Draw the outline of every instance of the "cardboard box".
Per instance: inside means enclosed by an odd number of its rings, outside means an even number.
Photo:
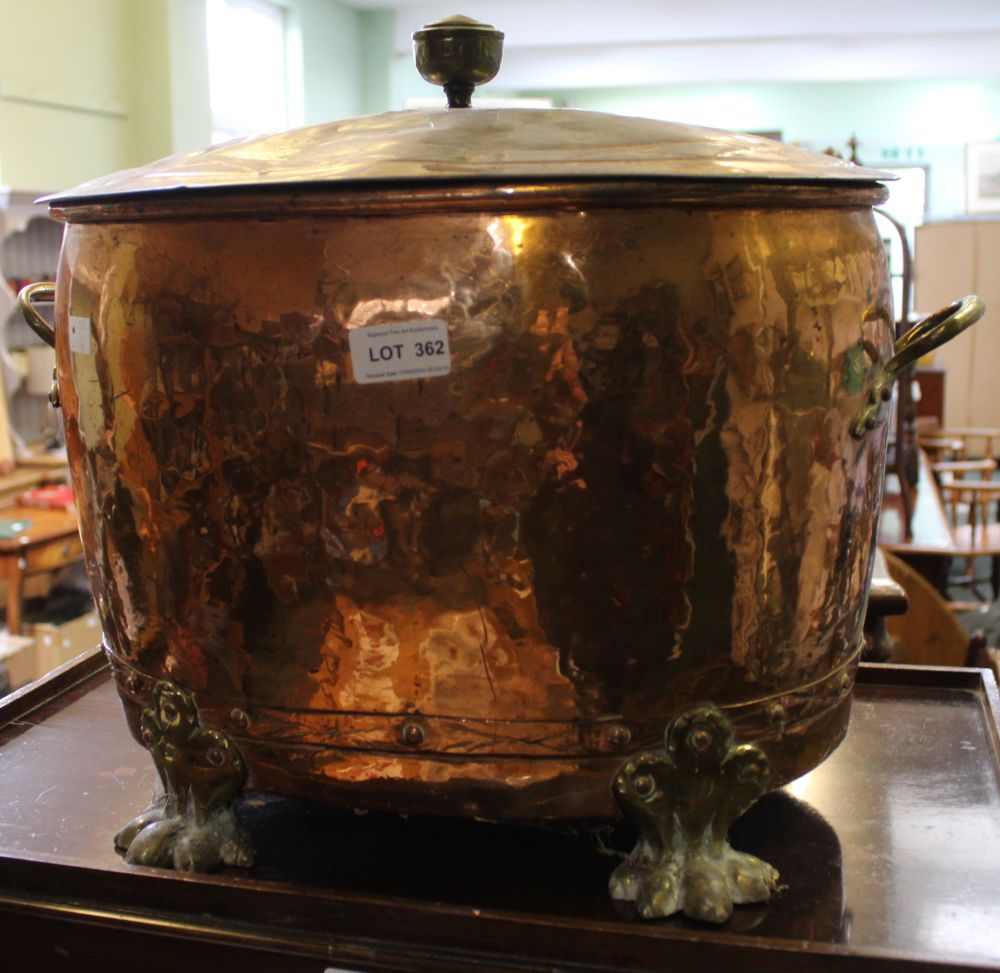
[[[34,638],[23,636],[12,636],[4,630],[0,630],[0,660],[7,668],[10,680],[10,686],[12,690],[18,689],[37,678],[37,652]]]
[[[99,645],[102,638],[102,632],[96,612],[92,612],[59,625],[39,623],[31,627],[30,633],[33,637],[36,656],[35,663],[36,668],[34,678],[40,678],[56,667]]]

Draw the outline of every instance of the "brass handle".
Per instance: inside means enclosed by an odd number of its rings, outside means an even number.
[[[897,343],[895,355],[887,362],[880,366],[869,394],[869,401],[856,420],[852,428],[853,437],[860,438],[884,421],[882,406],[891,396],[892,386],[900,371],[921,357],[951,340],[980,319],[985,311],[985,304],[975,295],[969,295],[927,317],[909,329]]]
[[[37,335],[49,345],[54,348],[56,343],[56,332],[54,328],[38,311],[34,305],[35,299],[48,303],[53,303],[55,299],[56,285],[50,282],[37,282],[25,286],[18,294],[17,303],[27,323]]]

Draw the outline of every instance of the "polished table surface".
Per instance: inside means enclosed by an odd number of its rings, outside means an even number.
[[[109,961],[129,969],[323,970],[950,970],[1000,967],[1000,797],[995,684],[980,670],[863,667],[847,740],[828,761],[784,791],[764,798],[733,830],[734,845],[769,859],[781,871],[783,887],[769,904],[742,908],[721,928],[684,919],[638,922],[631,906],[608,899],[606,882],[629,835],[592,826],[544,827],[354,813],[251,792],[239,814],[259,847],[254,868],[206,876],[128,867],[112,849],[113,832],[147,803],[156,777],[150,758],[127,733],[115,693],[99,657],[94,656],[0,706],[0,952],[6,969],[85,970]]]

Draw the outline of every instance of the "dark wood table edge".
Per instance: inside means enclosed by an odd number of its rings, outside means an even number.
[[[550,973],[561,970],[594,973],[739,969],[751,973],[793,970],[805,973],[862,969],[890,973],[969,973],[998,967],[981,963],[913,957],[879,949],[732,934],[716,927],[667,929],[637,919],[632,923],[588,922],[550,916],[529,916],[446,905],[428,906],[366,896],[340,896],[311,889],[313,901],[330,909],[320,916],[321,929],[293,924],[301,916],[282,911],[280,923],[274,916],[275,898],[281,887],[255,888],[225,889],[228,899],[242,899],[243,918],[220,917],[196,890],[194,908],[124,906],[106,895],[120,889],[122,875],[81,869],[78,882],[67,885],[63,867],[55,866],[51,879],[58,883],[60,897],[26,890],[16,895],[3,880],[7,860],[0,856],[0,932],[5,928],[4,916],[99,927],[111,952],[115,933],[137,933],[145,937],[176,940],[195,948],[202,943],[303,961],[273,969],[315,969],[317,960],[364,971],[440,971],[444,973],[482,973],[486,970]],[[136,868],[147,874],[130,876],[133,901],[145,900],[144,889],[134,889],[138,877],[152,892],[178,875]],[[107,890],[93,878],[113,879]],[[5,936],[5,958],[13,958],[7,945],[12,941]],[[36,872],[50,863],[34,860]],[[201,887],[206,877],[198,876],[192,884]],[[267,920],[252,913],[270,912]]]
[[[83,653],[52,670],[43,677],[20,688],[0,699],[0,727],[20,720],[39,708],[55,700],[77,686],[87,682],[110,667],[102,649],[98,646]]]
[[[706,970],[734,966],[749,973],[772,971],[784,961],[801,971],[852,970],[862,961],[867,969],[915,973],[996,969],[992,965],[897,956],[874,949],[811,942],[806,952],[798,941],[729,933],[724,928],[585,920],[438,904],[241,879],[228,875],[194,876],[143,868],[116,871],[40,858],[0,856],[0,931],[9,925],[15,939],[23,919],[99,927],[110,948],[116,934],[139,933],[146,937],[172,940],[192,948],[210,944],[302,961],[274,969],[316,969],[317,961],[373,971],[519,971]],[[953,691],[976,694],[991,730],[995,755],[1000,753],[997,717],[1000,708],[996,683],[989,670],[864,663],[858,671],[858,687],[892,692]],[[99,647],[65,664],[44,679],[0,700],[0,726],[15,722],[105,673],[108,663]]]

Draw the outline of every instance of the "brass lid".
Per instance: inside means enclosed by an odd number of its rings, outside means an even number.
[[[565,109],[429,109],[380,114],[228,143],[167,158],[149,165],[103,177],[45,199],[63,205],[88,199],[166,192],[311,186],[417,181],[485,181],[641,178],[755,180],[803,182],[873,183],[893,176],[761,137],[648,119]]]
[[[496,183],[577,180],[739,180],[792,183],[873,184],[894,176],[761,137],[651,119],[567,109],[466,109],[475,86],[493,77],[498,68],[503,35],[490,26],[454,16],[414,34],[417,62],[423,76],[444,86],[453,107],[377,114],[250,138],[169,157],[146,166],[109,175],[45,198],[60,208],[80,202],[129,198],[151,194],[303,188],[345,189],[390,184]]]

